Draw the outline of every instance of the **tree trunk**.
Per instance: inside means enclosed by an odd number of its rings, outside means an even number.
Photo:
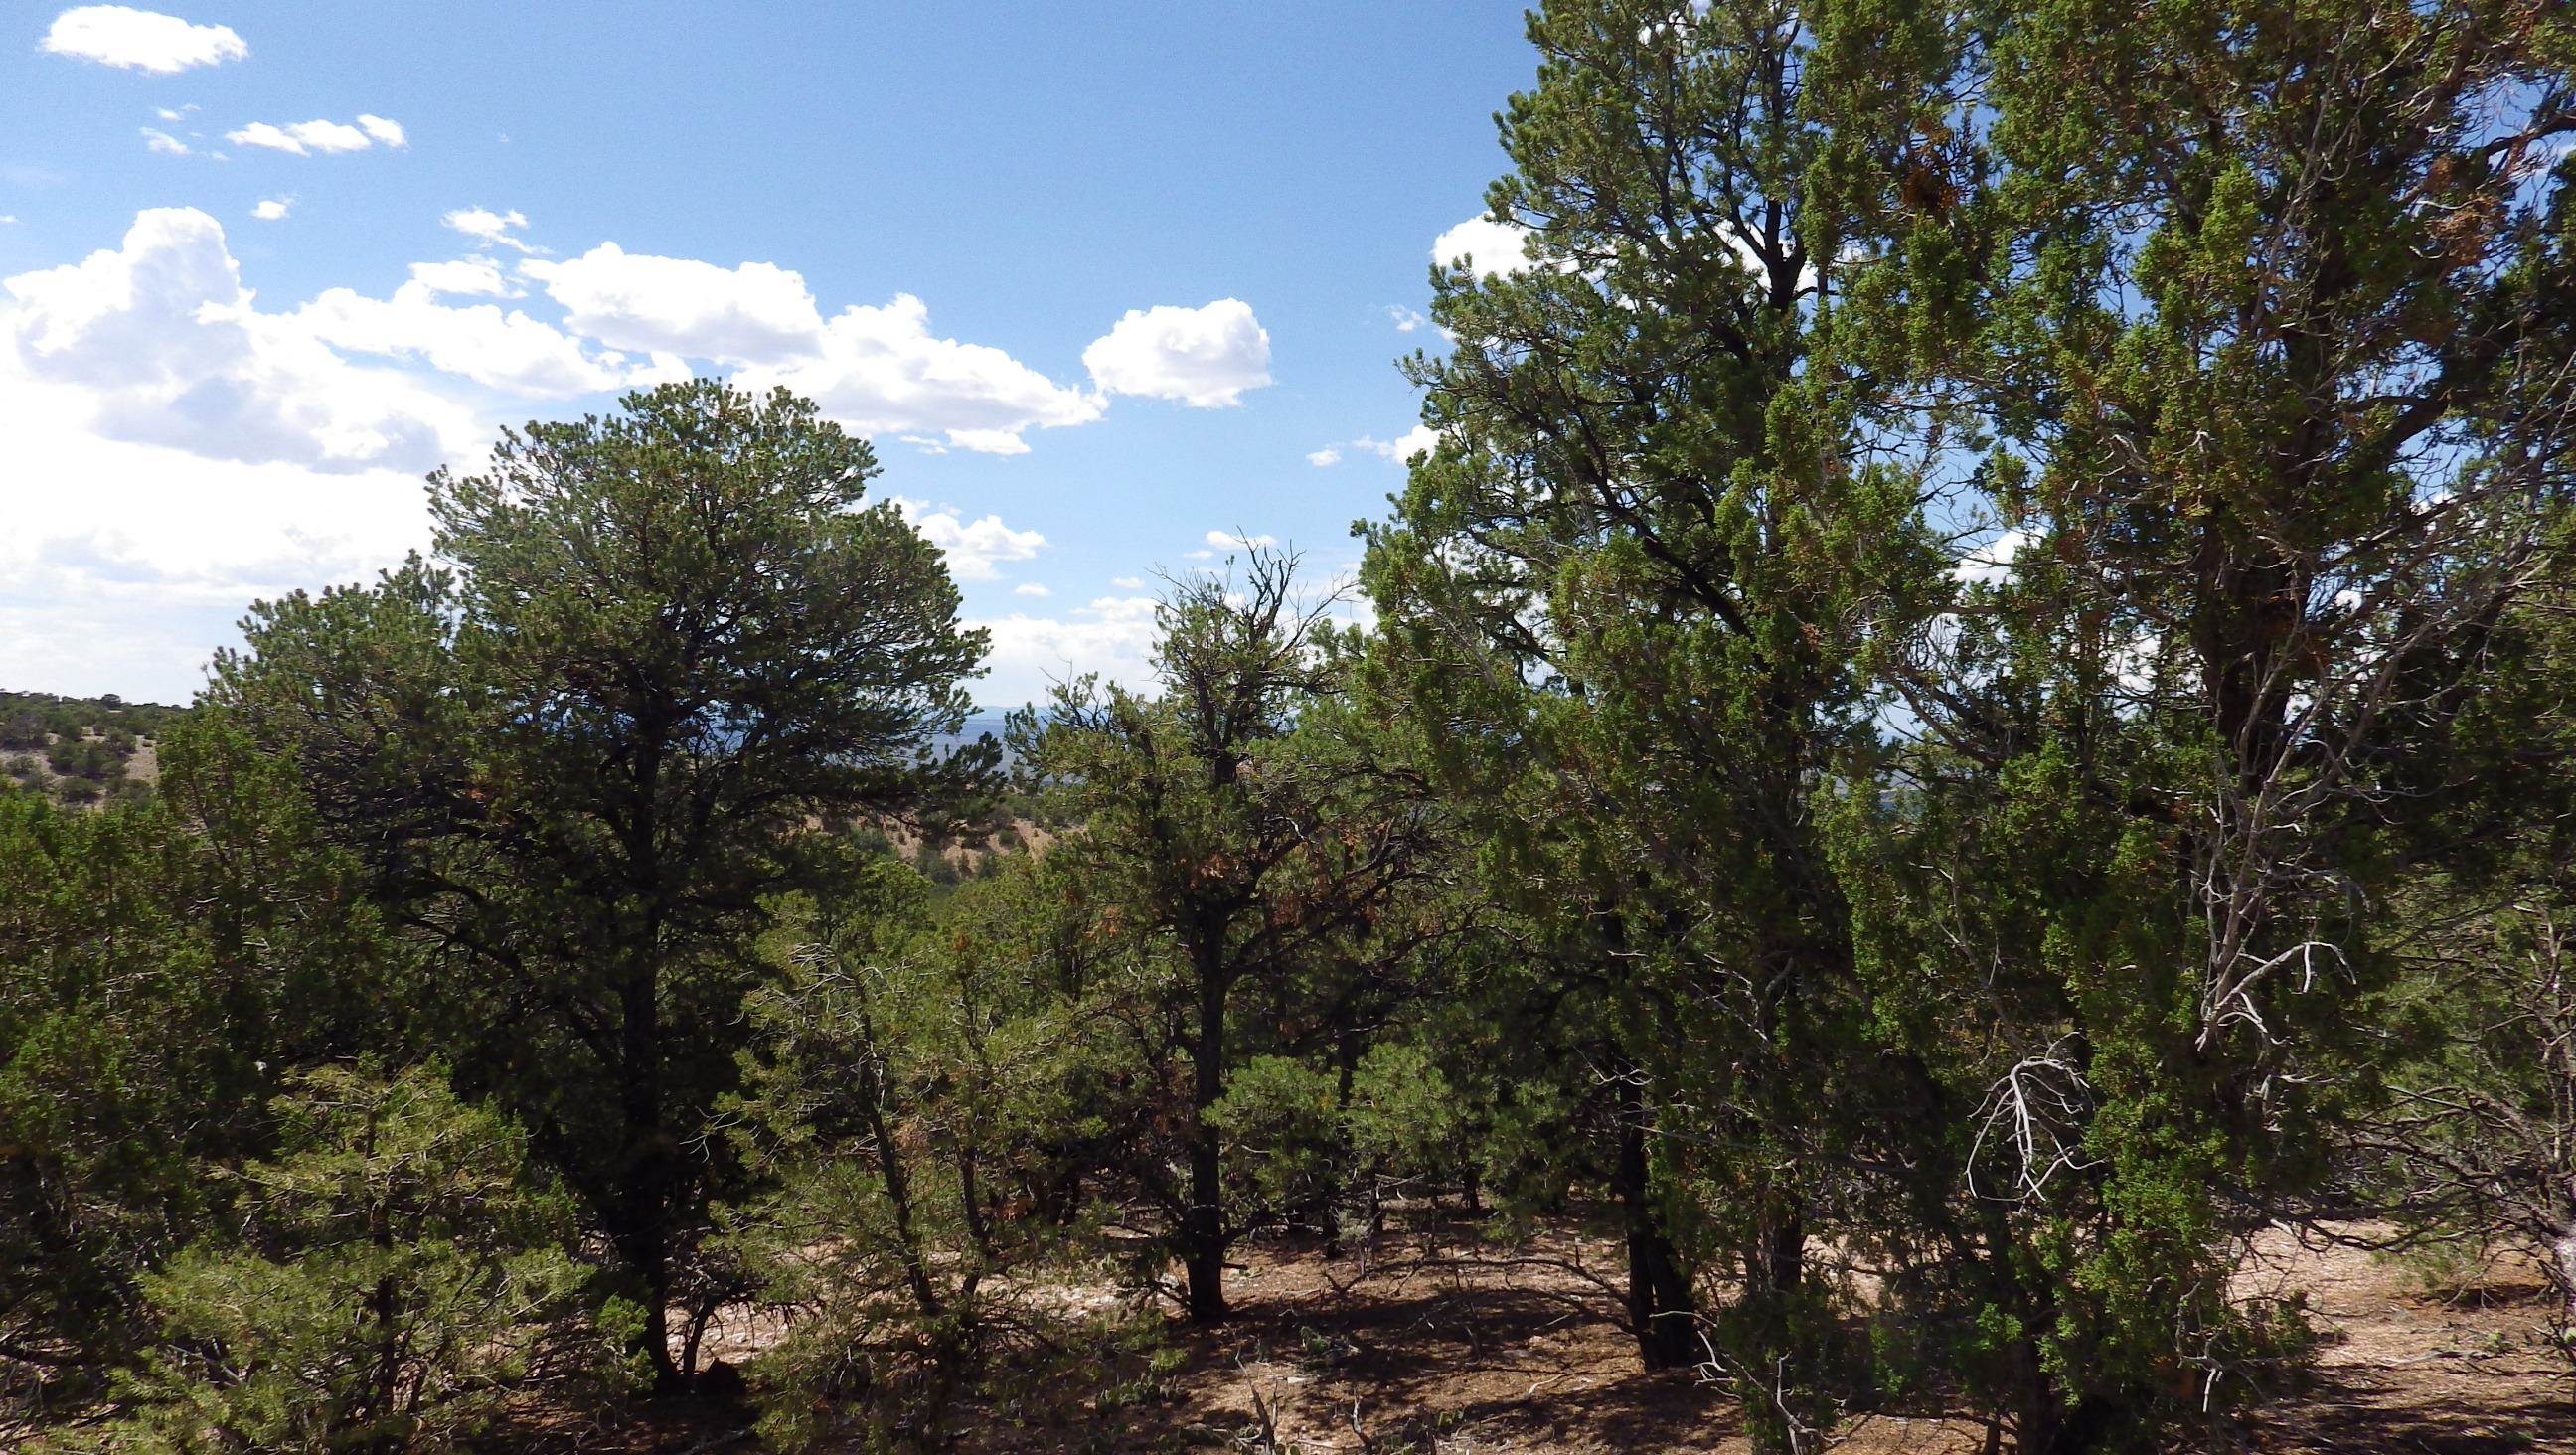
[[[1209,1121],[1208,1112],[1224,1091],[1226,982],[1220,950],[1210,943],[1193,952],[1199,1002],[1197,1034],[1194,1045],[1193,1122],[1189,1147],[1189,1203],[1182,1221],[1181,1240],[1187,1287],[1187,1311],[1190,1322],[1203,1325],[1221,1321],[1226,1312],[1222,1280],[1226,1239],[1223,1219],[1221,1154],[1218,1131]]]
[[[2022,1455],[2087,1455],[2091,1452],[2112,1447],[2111,1432],[2128,1422],[2122,1417],[2128,1406],[2118,1395],[2087,1395],[2061,1417],[2053,1418],[2044,1430],[2022,1431],[2016,1445]]]
[[[370,1301],[370,1318],[378,1342],[377,1356],[372,1366],[366,1421],[380,1424],[392,1418],[397,1406],[401,1372],[400,1357],[401,1346],[399,1293],[392,1277],[379,1277]],[[379,1438],[376,1444],[391,1444],[390,1438]]]
[[[878,1157],[880,1178],[892,1210],[903,1271],[917,1308],[926,1321],[937,1321],[945,1311],[916,1234],[908,1175],[883,1110],[883,1086],[878,1071],[872,1065],[861,1073],[863,1103]],[[876,1037],[871,1022],[865,1030],[872,1048]],[[971,1208],[973,1194],[970,1186],[966,1200]]]
[[[2559,1230],[2553,1248],[2558,1267],[2560,1288],[2563,1295],[2562,1316],[2565,1334],[2576,1338],[2576,1218]]]
[[[1783,1455],[1804,1448],[1799,1426],[1818,1427],[1821,1378],[1813,1334],[1798,1327],[1804,1290],[1804,1220],[1800,1208],[1774,1206],[1740,1251],[1744,1275],[1741,1313],[1748,1326],[1744,1348],[1751,1365],[1738,1376],[1755,1386],[1744,1389],[1749,1436],[1756,1455]]]
[[[2002,1207],[1982,1200],[1976,1209],[1981,1234],[1972,1256],[1989,1298],[2005,1307],[2020,1330],[2009,1342],[2004,1386],[1995,1395],[1998,1412],[2011,1414],[2017,1451],[2030,1455],[2056,1450],[2065,1416],[2059,1386],[2050,1371],[2039,1343],[2039,1333],[2053,1326],[2058,1313],[2054,1291],[2046,1283],[2017,1277],[2012,1260],[2016,1237]]]
[[[1349,1023],[1347,1000],[1335,1009],[1334,1054],[1336,1073],[1335,1114],[1336,1136],[1335,1157],[1307,1215],[1319,1230],[1324,1258],[1337,1259],[1342,1251],[1338,1211],[1350,1191],[1342,1176],[1345,1167],[1368,1183],[1366,1200],[1373,1246],[1381,1211],[1378,1166],[1352,1167],[1354,1152],[1347,1134],[1358,1055],[1358,1035]]]
[[[668,1391],[686,1383],[669,1347],[668,1309],[672,1284],[668,1211],[672,1188],[672,1151],[663,1124],[657,978],[648,953],[645,964],[631,972],[621,990],[621,1108],[625,1145],[624,1189],[609,1210],[609,1232],[621,1257],[642,1284],[645,1321],[643,1340],[654,1369],[657,1386]]]
[[[1621,1081],[1616,1188],[1623,1209],[1629,1265],[1628,1310],[1644,1365],[1651,1370],[1688,1368],[1698,1361],[1697,1312],[1688,1278],[1654,1208],[1650,1188],[1645,1104],[1633,1071]]]

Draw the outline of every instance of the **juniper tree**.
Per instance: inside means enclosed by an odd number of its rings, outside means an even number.
[[[1046,1205],[1083,1123],[1102,1114],[1086,1074],[1096,1060],[1083,999],[1063,985],[1038,894],[1046,891],[1030,858],[1017,855],[932,904],[922,877],[890,855],[859,864],[773,937],[787,965],[749,1004],[764,1043],[733,1133],[752,1160],[775,1173],[765,1194],[728,1210],[726,1240],[754,1275],[758,1297],[783,1311],[789,1332],[753,1366],[764,1388],[765,1435],[798,1446],[834,1432],[839,1414],[880,1440],[899,1429],[915,1441],[937,1441],[948,1403],[996,1365],[1028,1365],[1066,1321],[1039,1290],[1047,1266],[1096,1249],[1075,1209]]]
[[[221,1226],[232,1209],[227,1189],[199,1175],[201,1164],[258,1153],[273,1136],[269,1099],[294,1068],[356,1051],[412,1027],[410,960],[361,897],[359,865],[320,841],[315,818],[287,768],[254,755],[231,724],[203,713],[163,730],[161,797],[92,813],[59,810],[37,794],[0,794],[0,1258],[12,1271],[0,1289],[0,1354],[40,1370],[75,1397],[136,1338],[136,1279],[188,1241]]]
[[[2566,18],[2518,4],[2262,3],[2173,7],[2087,1],[2049,6],[1842,6],[1845,34],[1959,37],[1951,84],[1878,94],[1888,126],[1838,153],[1833,194],[1865,256],[1838,329],[1853,352],[1926,407],[1965,405],[1994,433],[1961,512],[1991,523],[1969,588],[1901,679],[1929,743],[1913,764],[1920,813],[1903,838],[1921,873],[1878,897],[1877,948],[1948,985],[1993,1056],[1952,1091],[1983,1107],[1978,1146],[1996,1156],[1959,1195],[1994,1198],[1991,1326],[2012,1346],[2010,1406],[2023,1449],[2167,1448],[2178,1426],[2260,1392],[2272,1370],[2263,1311],[2229,1294],[2234,1240],[2260,1219],[2298,1214],[2385,1055],[2371,1024],[2394,968],[2378,941],[2394,885],[2440,864],[2404,826],[2459,785],[2445,770],[2447,727],[2491,663],[2487,639],[2534,572],[2540,503],[2565,487],[2576,400],[2565,384],[2570,294],[2563,138],[2573,130]],[[1855,51],[1840,85],[1873,64]]]
[[[1813,347],[1838,260],[1808,215],[1804,187],[1830,119],[1812,112],[1804,72],[1815,37],[1800,8],[1567,0],[1532,16],[1541,72],[1500,119],[1513,170],[1488,193],[1493,218],[1528,230],[1528,260],[1479,259],[1436,275],[1433,315],[1457,343],[1448,358],[1415,362],[1440,445],[1416,465],[1393,521],[1372,533],[1367,580],[1421,713],[1456,736],[1471,793],[1517,803],[1526,834],[1570,836],[1545,895],[1583,929],[1636,1005],[1622,1036],[1648,1138],[1739,1286],[1715,1345],[1763,1449],[1805,1444],[1829,1424],[1824,1296],[1806,1255],[1861,1131],[1849,1080],[1871,1061],[1843,894],[1817,818],[1820,802],[1867,773],[1872,649],[1930,594],[1910,472],[1864,454],[1841,376]],[[1679,1363],[1696,1344],[1686,1303],[1650,1359]]]
[[[2401,1246],[2529,1250],[2557,1297],[2558,1347],[2576,1359],[2576,895],[2576,601],[2576,517],[2561,509],[2548,533],[2546,565],[2534,588],[2502,613],[2483,645],[2490,662],[2479,691],[2449,722],[2436,782],[2425,789],[2439,804],[2410,816],[2408,857],[2428,868],[2389,894],[2380,934],[2398,967],[2389,1020],[2408,1053],[2386,1071],[2387,1093],[2364,1105],[2352,1141],[2387,1180],[2364,1183],[2394,1211]]]
[[[1023,716],[1014,727],[1025,772],[1064,793],[1085,829],[1053,851],[1065,862],[1066,884],[1123,952],[1136,983],[1126,1001],[1148,1055],[1186,1064],[1186,1095],[1159,1120],[1177,1145],[1139,1149],[1127,1166],[1169,1220],[1168,1246],[1184,1267],[1187,1314],[1199,1323],[1224,1317],[1224,1253],[1247,1228],[1229,1215],[1223,1127],[1212,1114],[1235,1068],[1255,1049],[1237,1027],[1245,997],[1280,994],[1338,947],[1369,932],[1416,873],[1432,829],[1416,787],[1302,720],[1342,691],[1343,667],[1325,602],[1299,599],[1293,557],[1253,550],[1241,580],[1211,577],[1182,582],[1158,611],[1157,696],[1081,681],[1060,689],[1050,717]]]
[[[141,1279],[158,1334],[118,1387],[125,1414],[105,1432],[104,1448],[136,1452],[302,1450],[381,1452],[450,1448],[494,1419],[511,1392],[553,1380],[618,1381],[619,1359],[590,1320],[569,1202],[529,1165],[525,1134],[501,1116],[458,1102],[434,1068],[390,1077],[332,1067],[293,1076],[273,1109],[280,1133],[276,1157],[206,1169],[213,1180],[240,1184],[239,1236],[205,1238]]]

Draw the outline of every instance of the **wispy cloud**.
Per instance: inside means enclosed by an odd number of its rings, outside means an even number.
[[[226,140],[237,145],[277,151],[293,155],[342,154],[368,150],[379,143],[390,148],[406,147],[408,138],[400,125],[381,117],[361,114],[355,125],[325,120],[315,120],[281,125],[258,121],[226,133]]]

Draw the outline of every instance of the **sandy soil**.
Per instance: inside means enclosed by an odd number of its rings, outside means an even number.
[[[2258,1425],[2264,1450],[2309,1452],[2440,1452],[2446,1455],[2482,1455],[2486,1451],[2576,1451],[2576,1382],[2566,1358],[2547,1346],[2547,1294],[2536,1272],[2506,1263],[2472,1287],[2429,1293],[2404,1269],[2348,1247],[2305,1247],[2277,1230],[2255,1246],[2266,1276],[2308,1293],[2312,1321],[2323,1336],[2313,1388],[2267,1409]]]
[[[1334,1260],[1283,1246],[1246,1248],[1229,1287],[1235,1316],[1213,1332],[1172,1328],[1162,1366],[1149,1370],[1138,1355],[1077,1365],[1020,1390],[1010,1405],[970,1404],[957,1413],[935,1448],[1037,1455],[1198,1451],[1474,1455],[1745,1450],[1728,1398],[1688,1373],[1645,1373],[1614,1318],[1618,1244],[1562,1228],[1514,1251],[1484,1244],[1463,1224],[1430,1221]],[[2501,1455],[2505,1452],[2576,1452],[2576,1376],[2545,1342],[2548,1309],[2537,1278],[2507,1266],[2468,1288],[2430,1294],[2412,1273],[2344,1243],[2303,1244],[2277,1231],[2262,1238],[2239,1283],[2246,1291],[2305,1292],[2321,1343],[2312,1379],[2264,1408],[2251,1423],[2251,1450],[2266,1455]],[[499,1448],[697,1455],[756,1449],[741,1405],[682,1399],[602,1427],[572,1409],[532,1408]],[[1836,1449],[1873,1455],[1974,1455],[1987,1437],[1982,1423],[1927,1410],[1855,1418],[1840,1431]],[[710,1329],[702,1355],[739,1364],[777,1338],[777,1322],[746,1310]],[[1076,1309],[1115,1302],[1108,1287],[1049,1287],[1048,1301]]]
[[[1167,1400],[1066,1429],[1009,1429],[990,1422],[960,1430],[955,1448],[1024,1451],[1194,1449],[1445,1453],[1743,1451],[1730,1402],[1688,1373],[1646,1374],[1613,1317],[1612,1294],[1586,1277],[1618,1274],[1618,1245],[1559,1231],[1516,1257],[1473,1243],[1459,1227],[1437,1226],[1381,1245],[1374,1263],[1252,1251],[1233,1285],[1236,1318],[1210,1335],[1182,1335],[1186,1357]],[[2255,1427],[2256,1448],[2268,1452],[2576,1452],[2576,1385],[2563,1358],[2544,1344],[2546,1311],[2536,1281],[2505,1275],[2447,1298],[2419,1293],[2412,1275],[2349,1246],[2305,1246],[2277,1231],[2262,1239],[2246,1280],[2306,1291],[2323,1342],[2313,1386],[2268,1408]],[[1987,1434],[1980,1422],[1928,1414],[1859,1417],[1844,1428],[1836,1448],[1857,1452],[1978,1452]]]
[[[22,771],[28,773],[27,786],[39,792],[53,793],[66,780],[51,771],[44,752],[26,750],[0,753],[0,772],[15,776]],[[160,775],[156,741],[141,738],[125,764],[125,778],[148,785],[157,785]],[[82,806],[94,810],[103,808],[108,800],[103,797]],[[98,741],[102,734],[84,735],[84,741]]]

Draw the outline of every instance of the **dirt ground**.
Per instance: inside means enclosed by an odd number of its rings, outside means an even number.
[[[1433,1220],[1331,1261],[1310,1249],[1246,1248],[1229,1283],[1234,1317],[1212,1332],[1173,1328],[1149,1376],[1135,1353],[1053,1371],[1004,1406],[969,1403],[941,1435],[938,1448],[1030,1455],[1203,1451],[1471,1455],[1744,1450],[1725,1394],[1684,1372],[1647,1374],[1614,1317],[1621,1252],[1615,1241],[1559,1230],[1509,1252],[1479,1241],[1469,1226]],[[2321,1341],[2313,1380],[2256,1415],[2250,1449],[2263,1455],[2493,1455],[2576,1450],[2576,1379],[2546,1342],[2546,1298],[2536,1277],[2508,1268],[2446,1293],[2427,1293],[2416,1275],[2348,1245],[2307,1246],[2278,1231],[2261,1238],[2239,1284],[2248,1291],[2305,1291]],[[685,1399],[603,1427],[568,1409],[541,1409],[484,1448],[680,1455],[757,1451],[742,1406]],[[1855,1418],[1838,1433],[1836,1449],[1869,1455],[1973,1455],[1984,1447],[1984,1425],[1930,1410]],[[745,1312],[710,1329],[702,1355],[738,1365],[777,1339],[776,1320]],[[1107,1287],[1049,1288],[1047,1298],[1071,1311],[1115,1303]]]
[[[2284,1286],[2306,1290],[2322,1339],[2314,1388],[2266,1410],[2258,1426],[2263,1450],[2290,1452],[2436,1452],[2440,1455],[2517,1451],[2576,1452],[2576,1383],[2565,1357],[2547,1346],[2547,1292],[2535,1271],[2506,1265],[2466,1288],[2428,1294],[2406,1270],[2349,1247],[2305,1248],[2276,1231],[2256,1244],[2256,1261]]]
[[[1249,1252],[1230,1289],[1236,1316],[1214,1334],[1182,1336],[1184,1357],[1165,1398],[1061,1428],[1019,1428],[988,1418],[958,1430],[955,1448],[1021,1452],[1224,1449],[1503,1455],[1507,1452],[1735,1451],[1745,1449],[1725,1396],[1686,1373],[1646,1374],[1614,1320],[1612,1292],[1597,1283],[1622,1271],[1617,1244],[1559,1232],[1513,1255],[1475,1244],[1456,1226],[1437,1225],[1381,1244],[1372,1260]],[[2267,1408],[2254,1427],[2255,1449],[2266,1452],[2576,1452],[2576,1380],[2545,1342],[2546,1309],[2537,1280],[2505,1272],[2443,1297],[2424,1293],[2411,1273],[2349,1246],[2312,1246],[2276,1231],[2260,1240],[2244,1281],[2307,1294],[2322,1345],[2312,1386]],[[1873,1414],[1846,1425],[1836,1448],[1879,1455],[1980,1451],[1987,1431],[1975,1420]]]
[[[0,773],[22,779],[26,786],[38,792],[57,793],[67,780],[51,771],[44,753],[40,751],[0,752]],[[160,775],[156,741],[142,738],[124,765],[124,778],[147,785],[157,785]],[[83,806],[93,810],[103,809],[108,799],[101,797]],[[87,734],[84,741],[97,741],[101,734]]]

